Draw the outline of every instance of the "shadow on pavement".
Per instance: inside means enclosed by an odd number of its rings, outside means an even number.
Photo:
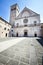
[[[43,46],[43,37],[40,37],[41,38],[36,40]]]

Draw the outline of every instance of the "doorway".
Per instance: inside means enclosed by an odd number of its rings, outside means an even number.
[[[7,32],[5,36],[7,37]]]
[[[16,35],[18,38],[18,33]]]
[[[27,30],[25,30],[24,33],[24,37],[27,37],[28,35]]]
[[[37,37],[37,34],[35,32],[34,36]]]

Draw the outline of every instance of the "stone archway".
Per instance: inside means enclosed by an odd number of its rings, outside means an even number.
[[[7,33],[5,35],[7,38]]]
[[[24,30],[24,37],[27,37],[28,35],[28,31],[26,30]]]
[[[37,37],[37,34],[35,32],[34,36]]]

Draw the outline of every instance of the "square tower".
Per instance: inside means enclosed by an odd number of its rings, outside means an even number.
[[[13,25],[14,23],[15,18],[18,16],[19,12],[19,7],[17,3],[13,5],[12,4],[10,11],[10,24]]]

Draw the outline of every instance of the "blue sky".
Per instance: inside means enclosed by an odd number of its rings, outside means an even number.
[[[21,11],[25,6],[34,11],[38,13],[39,14],[40,14],[41,19],[40,17],[41,21],[42,23],[43,21],[43,0],[0,0],[0,16],[6,20],[9,21],[10,17],[10,6],[16,3],[18,3],[20,10]]]

